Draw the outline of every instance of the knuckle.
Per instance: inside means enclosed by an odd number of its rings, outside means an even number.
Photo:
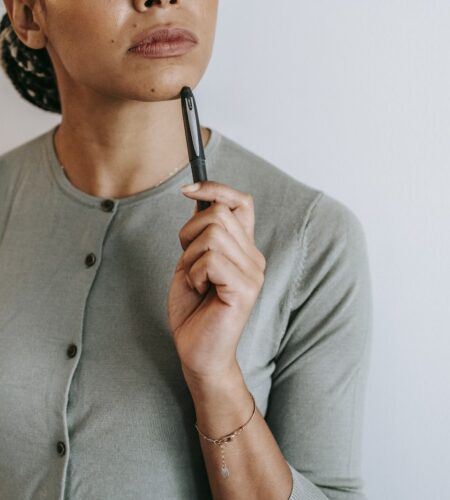
[[[208,266],[215,265],[219,262],[220,258],[220,253],[214,250],[209,249],[205,254],[205,259],[207,267]]]
[[[264,273],[260,273],[260,275],[258,276],[260,276],[258,289],[260,290],[262,288],[265,281],[265,277]]]
[[[256,298],[259,294],[264,282],[264,274],[259,272],[258,272],[254,280],[252,280],[252,289],[254,294],[254,298]]]
[[[244,192],[243,195],[243,204],[248,207],[253,207],[254,202],[253,197],[250,193]]]
[[[207,231],[207,235],[209,239],[216,240],[220,239],[222,235],[222,226],[215,222],[213,222],[208,225]]]
[[[260,252],[259,251],[260,256],[261,264],[263,271],[266,269],[267,264],[265,256]]]
[[[224,203],[217,203],[217,202],[213,204],[213,212],[219,214],[219,215],[222,214],[226,213],[229,209],[228,208]]]
[[[180,230],[178,234],[180,243],[183,248],[185,248],[184,247],[186,240],[185,230],[184,225]]]
[[[191,267],[185,270],[185,272],[186,276],[193,285],[195,285],[197,280],[197,269],[198,267],[195,262]]]
[[[229,214],[229,207],[222,203],[215,203],[213,206],[213,212],[214,216],[224,228],[226,227],[225,222],[225,221]]]

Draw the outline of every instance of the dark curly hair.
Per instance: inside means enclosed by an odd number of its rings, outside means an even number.
[[[20,41],[12,26],[7,12],[0,21],[0,63],[14,86],[21,96],[34,105],[44,110],[61,114],[61,106],[55,71],[46,48],[38,49],[31,49]]]

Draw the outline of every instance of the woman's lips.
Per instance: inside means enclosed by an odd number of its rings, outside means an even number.
[[[194,41],[183,38],[176,38],[165,41],[156,41],[149,43],[144,43],[129,49],[129,52],[135,53],[135,54],[150,58],[167,57],[182,55],[192,49],[197,44]]]
[[[182,55],[189,51],[193,46],[197,44],[198,40],[197,36],[191,31],[179,26],[168,25],[164,26],[158,26],[146,31],[140,33],[129,50],[127,51],[140,55],[151,58],[177,56]]]
[[[148,30],[145,30],[136,36],[131,47],[129,48],[133,48],[139,45],[156,42],[168,41],[181,38],[197,42],[198,39],[194,32],[178,26],[168,25],[164,26],[160,25]]]

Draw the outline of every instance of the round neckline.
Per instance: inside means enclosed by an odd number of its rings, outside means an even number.
[[[72,184],[64,172],[56,152],[54,137],[60,122],[45,133],[43,142],[46,159],[55,180],[60,189],[72,198],[82,203],[96,208],[105,198],[89,194],[81,190]],[[142,201],[146,200],[182,185],[184,183],[192,183],[192,173],[189,161],[170,177],[158,185],[124,197],[118,198],[107,198],[112,200],[120,206],[129,206]],[[221,135],[219,131],[211,127],[207,127],[211,132],[208,142],[204,148],[208,172],[215,166],[215,154],[221,139]]]

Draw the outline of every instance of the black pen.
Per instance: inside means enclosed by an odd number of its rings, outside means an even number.
[[[197,109],[194,96],[190,87],[184,86],[181,91],[181,102],[183,117],[186,139],[193,179],[193,183],[207,181],[206,163]],[[197,206],[199,211],[208,208],[211,203],[205,200],[197,200]]]

